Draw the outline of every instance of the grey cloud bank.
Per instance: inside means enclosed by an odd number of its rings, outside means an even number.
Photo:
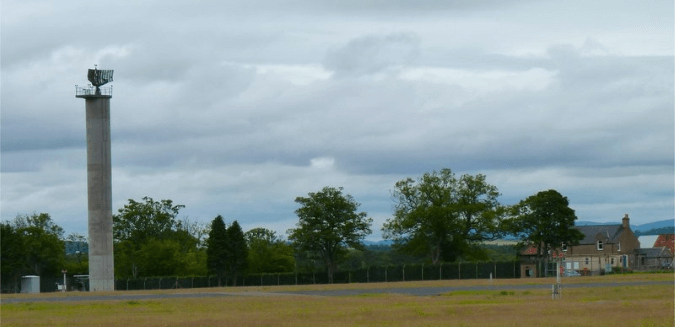
[[[634,225],[674,217],[674,119],[673,3],[655,2],[638,6],[632,2],[479,2],[395,2],[367,1],[342,3],[297,1],[282,5],[275,2],[135,2],[97,3],[68,0],[57,5],[44,1],[6,1],[2,3],[1,122],[1,218],[8,221],[18,213],[47,212],[68,232],[86,233],[86,158],[83,103],[74,97],[74,84],[86,84],[86,70],[95,64],[104,69],[115,69],[114,93],[111,101],[114,209],[143,195],[187,205],[181,214],[206,222],[221,213],[228,222],[237,219],[244,229],[262,226],[283,233],[296,223],[294,198],[327,186],[343,186],[375,220],[372,239],[378,239],[380,225],[392,214],[390,192],[396,180],[447,167],[458,173],[482,173],[500,190],[502,203],[511,204],[544,189],[554,188],[568,197],[581,220],[615,221],[628,212]]]

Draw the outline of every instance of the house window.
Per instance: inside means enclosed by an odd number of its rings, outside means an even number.
[[[614,265],[614,258],[611,258],[611,265]]]
[[[585,258],[585,264],[588,265],[589,263],[589,258]]]
[[[567,250],[567,245],[564,243],[563,242],[561,248],[563,252],[566,252]]]
[[[597,242],[597,250],[603,250],[603,242],[599,240]]]
[[[617,250],[620,251],[621,251],[621,244],[619,241],[617,245]]]

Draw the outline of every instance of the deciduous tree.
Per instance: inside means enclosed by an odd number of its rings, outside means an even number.
[[[274,231],[263,228],[255,228],[246,232],[245,236],[249,251],[248,254],[248,269],[249,273],[270,273],[293,272],[295,265],[295,261],[293,249],[290,245],[285,243],[282,239],[278,237]]]
[[[363,248],[362,239],[371,232],[372,219],[367,217],[367,212],[357,212],[359,205],[350,194],[342,194],[343,188],[324,187],[321,191],[315,193],[310,192],[308,197],[297,197],[295,202],[302,206],[294,212],[300,217],[296,228],[287,230],[290,239],[302,250],[319,252],[324,262],[329,278],[329,282],[333,282],[333,275],[337,267],[339,256],[344,253],[345,247]]]
[[[561,247],[562,244],[570,245],[578,245],[579,241],[583,239],[583,235],[578,229],[574,228],[574,223],[577,218],[573,209],[570,208],[568,199],[555,190],[542,191],[523,200],[511,208],[511,214],[512,218],[508,220],[508,225],[511,232],[517,234],[524,236],[528,243],[537,246],[537,257],[541,259],[547,256],[549,250]]]
[[[63,229],[55,223],[47,213],[39,213],[41,214],[23,215],[18,215],[14,221],[14,228],[22,235],[23,241],[23,252],[26,259],[27,269],[22,273],[46,276],[52,275],[56,275],[63,269],[65,261],[65,245],[63,239]]]
[[[191,235],[192,225],[184,226],[182,221],[176,218],[183,205],[174,205],[172,200],[164,200],[156,201],[149,197],[144,197],[140,203],[130,198],[128,204],[118,210],[118,214],[113,216],[113,235],[115,243],[115,263],[116,277],[165,276],[187,271],[204,271],[205,262],[183,260],[187,258],[204,259],[204,255],[200,255],[199,239],[201,235]],[[167,264],[157,262],[161,257],[167,260]],[[187,265],[198,265],[193,267]]]
[[[10,224],[4,222],[0,224],[0,271],[3,281],[13,280],[16,283],[27,266],[23,236],[20,231]]]
[[[475,176],[465,174],[458,179],[450,169],[443,169],[439,172],[426,173],[418,180],[407,178],[396,183],[393,197],[396,202],[394,217],[387,220],[382,229],[384,238],[393,240],[398,248],[407,252],[428,253],[434,265],[441,260],[452,261],[467,256],[478,242],[496,238],[499,234],[499,224],[504,211],[497,200],[499,193],[496,187],[487,183],[484,175],[479,174]]]

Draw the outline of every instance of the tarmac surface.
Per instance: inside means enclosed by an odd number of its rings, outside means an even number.
[[[45,296],[0,298],[0,304],[47,302],[73,302],[96,301],[120,301],[188,298],[206,298],[248,296],[317,296],[321,297],[340,296],[353,296],[365,294],[399,294],[417,296],[436,296],[454,291],[513,290],[529,290],[550,289],[552,285],[544,284],[531,285],[459,286],[427,287],[399,288],[357,289],[305,291],[265,292],[252,292],[248,291],[232,292],[172,293],[152,294],[130,294],[122,292],[118,294],[91,295],[71,296]],[[563,284],[563,288],[619,287],[626,286],[659,285],[666,287],[675,287],[675,281],[655,281],[651,282],[620,282]]]

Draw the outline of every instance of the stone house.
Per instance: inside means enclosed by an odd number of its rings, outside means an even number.
[[[630,221],[627,213],[623,218],[621,224],[611,225],[591,225],[574,227],[583,233],[584,237],[577,246],[569,246],[562,244],[560,248],[553,250],[549,254],[549,261],[563,260],[563,268],[570,273],[575,272],[584,275],[596,275],[612,271],[613,268],[636,268],[638,263],[636,250],[640,248],[640,243],[630,228]],[[535,261],[536,247],[532,245],[521,252],[521,278],[536,276],[541,266]]]
[[[560,250],[563,254],[565,258],[564,269],[571,269],[584,274],[597,274],[611,271],[614,267],[633,268],[637,266],[636,250],[640,248],[640,244],[630,227],[630,221],[627,213],[623,218],[621,224],[611,225],[592,225],[575,227],[584,234],[584,238],[575,246],[567,246],[563,244]]]

